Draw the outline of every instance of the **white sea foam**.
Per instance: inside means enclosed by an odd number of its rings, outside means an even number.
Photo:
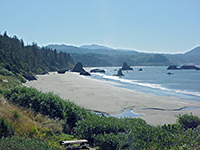
[[[170,89],[163,87],[159,84],[146,83],[142,83],[136,80],[130,80],[121,78],[117,76],[111,76],[103,74],[98,73],[95,75],[98,75],[105,79],[109,79],[119,81],[122,83],[127,83],[141,86],[145,87],[154,88],[152,89],[157,89],[165,91],[173,92],[183,94],[198,96],[200,96],[200,92],[194,92],[186,91],[182,90]]]

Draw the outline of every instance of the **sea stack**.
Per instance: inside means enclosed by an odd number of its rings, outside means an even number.
[[[121,70],[132,70],[134,69],[129,66],[128,65],[126,62],[124,62],[122,67]]]
[[[72,72],[85,72],[85,69],[84,71],[83,66],[81,62],[78,62],[73,69]]]
[[[122,74],[122,69],[119,69],[117,74],[113,75],[116,76],[124,76],[123,72]]]

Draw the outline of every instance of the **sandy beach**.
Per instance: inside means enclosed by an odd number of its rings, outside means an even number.
[[[181,109],[187,107],[200,107],[200,102],[184,100],[174,97],[165,97],[147,94],[135,91],[117,87],[113,86],[111,82],[105,81],[99,81],[94,79],[90,79],[86,77],[71,72],[67,72],[64,74],[57,74],[56,72],[52,72],[46,75],[37,75],[37,81],[30,81],[23,84],[28,87],[33,87],[44,92],[53,92],[57,94],[64,99],[72,101],[76,104],[83,107],[87,109],[105,112],[111,115],[121,114],[125,109],[131,109],[134,113],[142,115],[139,117],[143,119],[148,123],[152,125],[161,125],[171,123],[175,123],[177,118],[175,117],[179,114],[190,113],[191,111],[194,115],[198,115],[200,118],[200,109]]]

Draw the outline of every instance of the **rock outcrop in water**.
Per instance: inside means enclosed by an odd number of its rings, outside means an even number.
[[[93,69],[89,72],[94,73],[105,73],[105,70],[95,69]]]
[[[133,68],[132,68],[125,62],[124,61],[122,68],[120,69],[125,70],[133,70]]]
[[[193,69],[198,70],[199,68],[193,65],[183,65],[182,67],[181,65],[181,69]]]
[[[117,74],[114,74],[114,76],[124,76],[123,72],[122,74],[122,69],[119,69]]]
[[[80,72],[80,75],[89,76],[91,76],[91,74],[85,71],[84,72]]]
[[[85,72],[85,69],[84,71],[83,66],[81,62],[78,62],[73,69],[72,72]]]
[[[141,68],[137,71],[143,71],[143,69]]]
[[[172,65],[168,67],[167,70],[179,70],[181,69],[176,66],[176,65]]]
[[[177,67],[179,66],[173,65],[170,66],[166,69],[169,70],[186,70],[184,69],[189,70],[193,70],[191,69],[196,70],[200,70],[200,68],[197,67],[193,65],[184,65],[179,68]]]
[[[79,72],[80,74],[81,75],[90,76],[90,73],[86,72],[83,68],[83,66],[81,62],[78,62],[73,69],[72,72]]]

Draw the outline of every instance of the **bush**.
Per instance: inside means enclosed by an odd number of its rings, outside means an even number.
[[[14,76],[14,74],[10,71],[0,66],[0,74],[6,76]]]
[[[120,133],[116,135],[112,133],[108,134],[101,134],[96,136],[95,139],[95,144],[99,146],[100,148],[100,150],[118,150],[125,149],[129,147],[128,140],[128,136],[125,134]]]
[[[12,114],[13,114],[13,118],[14,120],[18,120],[20,117],[20,115],[18,111],[13,111]]]
[[[190,128],[194,129],[195,128],[199,125],[200,125],[200,118],[199,118],[196,116],[192,115],[192,112],[189,116],[188,114],[180,115],[178,117],[178,123],[184,127],[186,129]]]
[[[8,123],[6,119],[2,118],[0,118],[0,138],[5,137],[11,136],[14,135],[14,129],[11,124]]]
[[[23,74],[22,76],[26,79],[30,81],[32,80],[36,80],[38,79],[34,76],[36,75],[30,74]]]
[[[135,133],[138,129],[139,128],[144,127],[148,127],[148,126],[144,120],[137,118],[124,118],[120,119],[112,117],[100,117],[96,115],[92,115],[92,116],[86,118],[86,119],[78,121],[76,125],[75,132],[76,136],[83,138],[86,138],[89,142],[91,144],[96,144],[95,141],[97,141],[96,136],[100,136],[100,137],[105,135],[109,136],[110,135],[116,135],[116,137],[114,136],[110,136],[114,138],[109,140],[114,140],[118,137],[117,135],[121,133],[124,135],[132,131],[132,132],[135,131]],[[101,145],[103,144],[101,143],[100,143]]]
[[[55,148],[48,145],[49,144],[39,139],[34,139],[18,137],[19,136],[14,136],[12,137],[2,138],[0,141],[0,150],[9,150],[7,149],[12,150],[59,150],[59,148],[57,147]]]
[[[65,119],[67,124],[69,124],[69,128],[72,129],[75,125],[78,120],[81,120],[85,118],[89,115],[91,115],[91,113],[87,110],[76,105],[72,102],[63,100],[58,96],[50,92],[48,93],[44,93],[40,92],[33,88],[21,87],[14,87],[9,90],[4,91],[4,97],[9,101],[22,107],[29,108],[37,112],[50,117],[53,118]]]
[[[22,75],[18,74],[14,75],[23,83],[27,82],[26,81],[26,80]]]

